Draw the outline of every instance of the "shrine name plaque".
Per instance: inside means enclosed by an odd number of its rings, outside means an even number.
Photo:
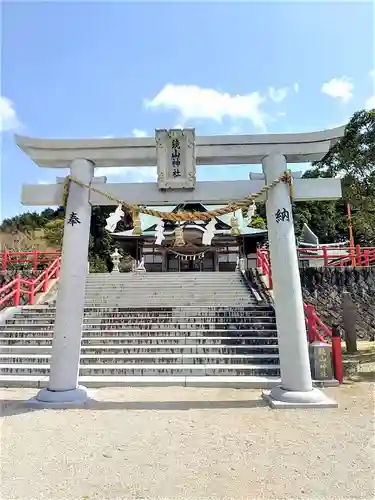
[[[159,189],[165,190],[168,189],[194,189],[196,182],[196,165],[195,142],[195,129],[173,129],[169,130],[163,129],[159,129],[155,132],[157,155],[157,180]]]

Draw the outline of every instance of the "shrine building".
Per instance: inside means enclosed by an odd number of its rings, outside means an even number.
[[[238,257],[242,256],[245,267],[255,267],[256,249],[258,245],[264,243],[267,236],[267,229],[257,229],[249,227],[251,219],[243,216],[242,210],[238,210],[234,213],[215,217],[216,224],[214,226],[213,237],[209,245],[203,244],[202,238],[209,221],[196,220],[182,223],[164,220],[164,239],[160,245],[156,244],[158,218],[148,215],[140,214],[141,234],[137,235],[133,230],[133,224],[131,216],[125,215],[118,223],[115,230],[111,235],[118,245],[126,253],[130,255],[138,262],[143,258],[145,267],[147,272],[214,271],[234,271],[237,264]],[[174,206],[152,207],[157,210],[175,213],[183,211],[194,212],[204,212],[219,209],[222,205],[203,205],[199,203],[187,203]],[[233,228],[233,216],[237,220],[235,232]]]

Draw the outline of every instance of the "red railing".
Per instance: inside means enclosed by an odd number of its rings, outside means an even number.
[[[317,314],[313,305],[304,304],[306,328],[309,343],[318,342],[331,343],[332,347],[332,359],[334,372],[336,380],[342,383],[343,379],[343,369],[342,358],[341,341],[340,336],[326,325]],[[264,249],[257,249],[257,267],[268,280],[268,286],[269,290],[272,290],[272,272],[268,254],[268,251]]]
[[[368,266],[375,265],[375,247],[361,247],[360,245],[356,245],[356,247],[331,246],[311,247],[301,247],[297,249],[299,259],[311,261],[314,260],[322,260],[324,266],[342,267],[343,266]]]
[[[337,326],[331,329],[323,323],[320,317],[316,313],[314,305],[308,304],[304,304],[306,326],[309,343],[318,342],[331,343],[331,349],[333,369],[335,378],[339,383],[343,383],[343,368],[342,353],[340,333]]]
[[[33,270],[35,271],[38,269],[38,265],[41,264],[51,263],[57,259],[60,255],[60,251],[42,251],[36,250],[25,252],[10,252],[6,249],[5,251],[0,253],[1,259],[1,271],[6,271],[9,264],[14,263],[24,263],[31,262]]]
[[[19,275],[12,281],[0,288],[0,306],[7,303],[7,306],[20,306],[21,296],[26,295],[26,304],[31,305],[35,304],[35,297],[38,292],[47,292],[50,279],[58,279],[59,275],[61,258],[58,257],[37,277],[33,280],[28,280],[22,279],[20,275]],[[9,300],[12,302],[8,304]]]
[[[270,264],[268,251],[263,249],[257,249],[256,258],[256,264],[257,268],[261,270],[263,275],[267,280],[268,289],[271,290],[273,289],[272,274],[271,266]]]

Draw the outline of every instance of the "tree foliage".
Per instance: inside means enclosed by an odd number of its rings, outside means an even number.
[[[369,111],[363,110],[355,113],[346,127],[344,136],[329,152],[321,161],[314,163],[309,175],[323,177],[335,177],[340,176],[342,179],[343,199],[333,203],[336,209],[336,217],[330,212],[327,217],[326,213],[322,212],[322,220],[332,219],[336,231],[340,233],[340,226],[346,226],[341,222],[345,215],[344,200],[351,206],[354,236],[356,243],[369,246],[375,244],[375,110]],[[325,207],[321,205],[322,210]]]
[[[259,229],[264,229],[266,228],[266,224],[264,218],[259,216],[255,215],[251,220],[249,227]]]
[[[58,248],[61,248],[64,230],[64,219],[56,219],[46,223],[44,226],[44,237],[48,243]]]
[[[355,113],[346,127],[344,138],[339,140],[322,160],[314,163],[304,174],[304,178],[340,177],[342,181],[343,198],[335,201],[322,201],[300,202],[293,204],[293,212],[296,235],[300,233],[305,222],[319,238],[320,243],[331,243],[349,240],[347,209],[346,204],[350,204],[355,244],[366,246],[375,246],[375,111],[362,111]],[[260,203],[257,207],[257,214],[266,220],[265,203]]]

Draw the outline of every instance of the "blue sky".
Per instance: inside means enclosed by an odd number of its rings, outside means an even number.
[[[66,172],[36,167],[14,143],[14,132],[34,137],[64,138],[153,135],[155,128],[170,128],[178,125],[196,127],[196,134],[246,133],[314,131],[343,124],[355,110],[375,105],[373,69],[374,55],[373,25],[374,13],[372,3],[320,2],[250,2],[246,3],[144,2],[7,2],[2,6],[2,52],[0,118],[1,130],[1,218],[8,217],[25,210],[20,203],[21,183],[45,183]],[[231,167],[198,167],[198,180],[247,179],[250,166]],[[153,168],[110,170],[109,181],[117,182],[154,180]]]

